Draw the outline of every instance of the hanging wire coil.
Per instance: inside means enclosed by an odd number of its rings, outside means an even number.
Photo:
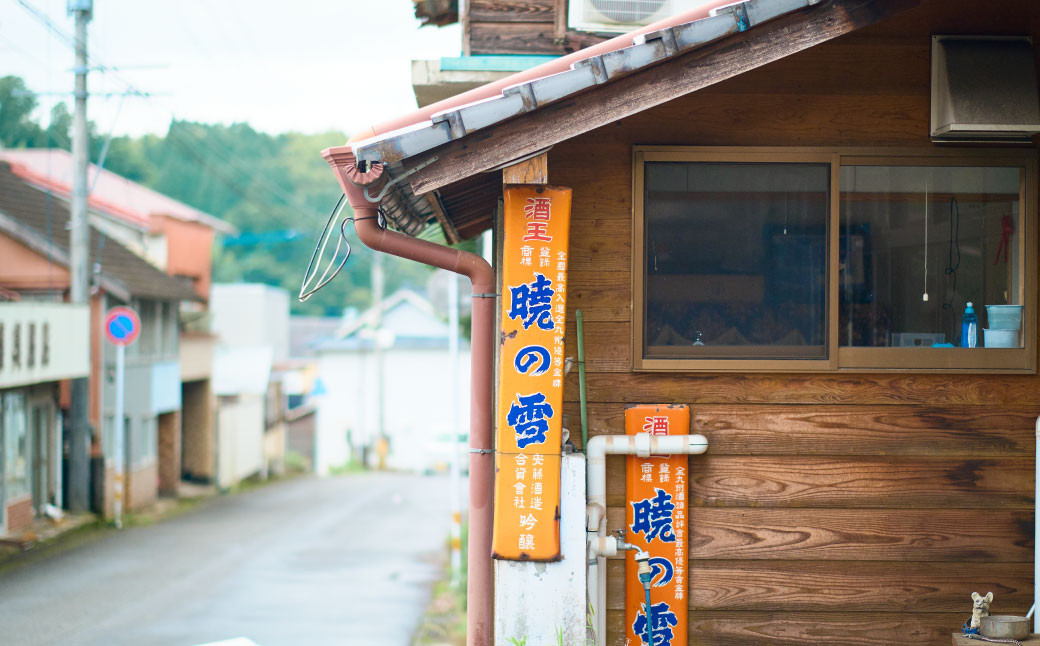
[[[314,249],[303,278],[298,298],[300,302],[304,302],[334,279],[344,267],[351,254],[351,246],[346,236],[346,225],[357,220],[377,218],[373,216],[363,218],[345,217],[334,226],[343,210],[345,202],[345,194],[341,194],[329,216]],[[335,248],[324,270],[318,279],[318,269],[324,256],[332,234],[336,229],[339,233]],[[336,261],[341,249],[344,249],[343,258],[337,263]],[[385,229],[385,220],[379,218],[380,227]]]
[[[420,236],[428,226],[436,221],[436,217],[425,196],[416,196],[403,180],[438,159],[434,157],[390,180],[377,195],[371,196],[365,188],[365,198],[378,206],[378,215],[365,218],[345,217],[336,225],[345,203],[345,194],[341,194],[327,221],[317,242],[305,272],[298,297],[300,302],[304,302],[334,279],[346,264],[352,249],[346,238],[346,224],[357,220],[376,218],[381,229],[386,229],[389,223],[396,230],[412,236]],[[340,234],[332,254],[319,277],[319,271],[332,235],[337,228]],[[342,258],[337,262],[341,249],[345,250]]]

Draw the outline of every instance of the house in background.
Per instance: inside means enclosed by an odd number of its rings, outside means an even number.
[[[129,305],[139,312],[143,330],[138,341],[127,349],[124,457],[126,478],[124,509],[137,509],[157,499],[162,457],[174,461],[174,456],[160,456],[160,436],[179,433],[181,398],[179,359],[178,311],[181,301],[198,301],[198,295],[191,287],[161,271],[117,241],[106,237],[92,224],[90,230],[90,262],[94,270],[89,315],[90,370],[89,421],[95,431],[91,448],[92,457],[93,504],[96,510],[110,514],[113,498],[114,394],[115,349],[105,342],[102,328],[104,313],[114,305]],[[69,208],[66,201],[23,177],[25,171],[0,160],[0,254],[11,262],[0,263],[0,287],[22,299],[57,304],[65,302],[69,286],[68,257],[68,234]]]
[[[90,165],[88,172],[88,218],[104,238],[115,240],[160,269],[186,283],[198,298],[181,303],[172,314],[179,327],[180,401],[183,405],[180,419],[164,418],[160,427],[159,450],[163,457],[159,474],[160,492],[175,496],[181,478],[208,483],[212,479],[215,461],[215,400],[210,381],[215,340],[208,328],[207,304],[211,280],[213,244],[217,235],[235,233],[234,227],[215,217],[112,172]],[[10,162],[17,175],[31,184],[67,201],[71,192],[74,163],[70,152],[59,149],[0,149],[0,159]],[[142,319],[164,321],[169,312],[140,311]],[[160,334],[174,334],[166,327]]]
[[[216,481],[220,487],[225,488],[257,473],[262,477],[284,470],[287,440],[286,405],[280,374],[275,369],[285,363],[289,354],[289,296],[286,290],[264,284],[213,284],[210,302],[212,329],[218,340],[214,361],[214,392],[218,398],[216,464],[217,468]]]
[[[214,483],[221,489],[226,489],[251,476],[265,476],[268,462],[267,450],[267,410],[268,392],[271,387],[272,349],[268,346],[228,347],[217,347],[214,360],[213,389],[217,399],[217,409]]]
[[[18,292],[4,290],[5,301],[0,301],[0,538],[8,535],[17,538],[49,504],[60,508],[63,504],[62,399],[61,381],[88,376],[90,335],[89,308],[85,305],[31,300],[31,292],[24,301]]]
[[[292,315],[289,322],[289,358],[280,369],[281,384],[286,401],[287,460],[293,461],[294,468],[310,471],[314,469],[316,441],[317,406],[312,395],[316,389],[323,388],[319,382],[318,354],[314,347],[315,343],[332,337],[343,324],[343,317],[329,317]]]
[[[605,41],[614,33],[622,33],[703,4],[698,0],[671,0],[663,2],[646,2],[639,0],[522,0],[511,2],[480,0],[462,3],[445,0],[415,0],[415,15],[426,25],[441,26],[459,21],[463,24],[462,56],[412,61],[412,86],[418,105],[423,107],[527,70],[559,57]]]
[[[468,394],[463,386],[454,392],[449,344],[449,327],[427,300],[413,291],[402,289],[385,299],[380,310],[369,309],[360,316],[345,322],[333,337],[312,344],[318,355],[320,385],[312,397],[318,406],[314,466],[317,473],[326,474],[357,456],[365,456],[370,465],[377,464],[380,440],[387,442],[386,466],[425,472],[448,468],[460,434],[469,426]],[[469,383],[469,345],[461,341],[457,367],[459,384]],[[409,404],[403,407],[398,400],[399,393],[409,393]],[[458,419],[458,426],[453,427],[452,419]]]
[[[234,234],[237,229],[222,220],[121,176],[91,164],[88,170],[88,210],[91,224],[167,273],[187,281],[203,301],[208,298],[212,269],[212,248],[217,234]],[[0,149],[0,159],[10,162],[22,178],[36,186],[47,189],[66,200],[71,193],[74,166],[71,153],[61,149]]]

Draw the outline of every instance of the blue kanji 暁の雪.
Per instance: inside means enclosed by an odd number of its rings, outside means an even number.
[[[518,373],[533,376],[539,376],[545,373],[550,366],[551,362],[550,354],[548,349],[539,345],[530,345],[521,349],[517,354],[514,360],[514,367]]]
[[[535,323],[541,330],[554,330],[555,326],[551,310],[554,291],[552,287],[552,281],[540,273],[536,273],[534,281],[514,287],[509,287],[511,294],[511,307],[508,314],[510,319],[520,319],[525,330]]]
[[[634,521],[631,526],[633,532],[643,534],[647,543],[659,538],[662,542],[675,542],[676,538],[673,532],[673,511],[676,507],[671,501],[673,497],[662,489],[655,488],[656,493],[655,497],[632,502]]]
[[[674,635],[670,627],[678,625],[676,614],[672,612],[667,602],[651,604],[653,623],[653,646],[670,646]],[[642,644],[647,644],[647,621],[644,603],[642,612],[638,613],[635,621],[632,626],[634,633],[640,637]]]
[[[507,423],[514,429],[518,448],[522,449],[531,444],[544,444],[548,427],[548,420],[552,418],[554,413],[551,405],[547,403],[545,395],[541,391],[528,395],[517,394],[517,400],[512,403],[507,415]]]

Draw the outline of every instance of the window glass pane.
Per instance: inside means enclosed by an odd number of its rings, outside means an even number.
[[[5,494],[8,499],[29,493],[28,465],[30,459],[27,432],[27,414],[24,395],[20,393],[8,393],[4,395],[3,410],[4,447],[6,460],[4,472],[6,483]]]
[[[158,302],[152,301],[142,301],[138,312],[141,323],[141,331],[137,343],[140,349],[140,354],[145,357],[151,357],[157,354],[159,350],[157,341],[160,333],[158,328],[160,324],[157,315]]]
[[[646,357],[826,359],[827,231],[830,169],[828,164],[649,162],[645,166],[645,324],[644,351]]]
[[[936,344],[960,345],[962,319],[967,301],[972,301],[978,318],[978,347],[984,346],[983,328],[991,326],[985,305],[1020,305],[1019,268],[1020,168],[964,167],[847,166],[841,168],[841,204],[839,336],[841,346],[882,347],[929,347]],[[1022,343],[1016,330],[1011,344],[1017,347]],[[995,345],[997,334],[993,334],[989,345]]]
[[[129,455],[131,464],[136,468],[149,463],[157,456],[157,419],[153,417],[140,417],[131,425],[129,419],[127,424],[130,447]]]

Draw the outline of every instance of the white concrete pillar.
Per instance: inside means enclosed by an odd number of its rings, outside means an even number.
[[[562,455],[561,502],[561,560],[553,563],[539,563],[496,560],[495,565],[495,646],[510,646],[512,639],[534,645],[562,643],[570,645],[586,643],[586,569],[585,565],[586,543],[585,518],[585,459],[583,454]]]

